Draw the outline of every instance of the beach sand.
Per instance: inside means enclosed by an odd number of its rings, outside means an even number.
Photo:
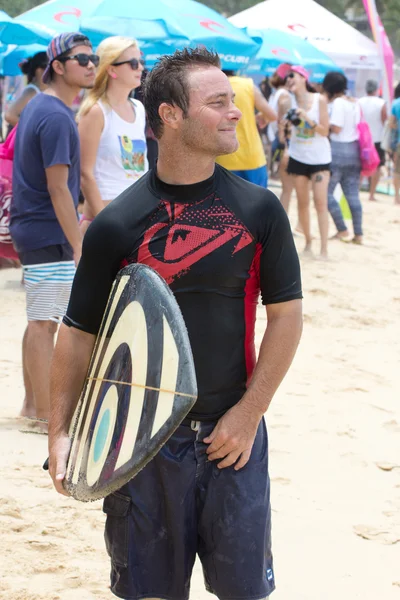
[[[273,542],[277,588],[273,600],[385,600],[400,599],[400,316],[400,210],[389,197],[379,195],[380,203],[368,203],[364,195],[365,221],[365,245],[360,247],[339,242],[330,243],[331,262],[302,261],[305,323],[303,339],[291,370],[275,398],[267,415],[270,443],[270,471],[272,482]],[[20,270],[0,270],[0,418],[1,440],[0,475],[0,598],[6,600],[109,600],[109,563],[103,541],[103,516],[100,503],[82,504],[56,494],[41,466],[48,453],[46,436],[23,433],[27,423],[17,417],[22,401],[21,340],[25,326],[25,301]],[[211,597],[204,589],[200,566],[196,564],[192,585],[191,599],[200,600]],[[265,308],[259,307],[257,327],[258,343],[265,329]],[[300,249],[303,240],[296,238]]]

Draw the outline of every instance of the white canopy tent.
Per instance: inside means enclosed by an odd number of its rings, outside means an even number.
[[[367,78],[374,77],[380,80],[380,64],[377,46],[373,41],[331,13],[313,0],[266,0],[231,17],[230,21],[238,27],[248,27],[256,29],[273,28],[292,33],[306,39],[317,48],[326,54],[340,67],[345,70],[352,85],[352,92],[364,93],[362,82]]]

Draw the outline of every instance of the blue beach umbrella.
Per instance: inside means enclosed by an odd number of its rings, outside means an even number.
[[[36,44],[30,44],[32,45],[20,46],[12,45],[4,46],[0,46],[0,76],[13,76],[22,74],[19,65],[24,59],[31,57],[35,54],[42,51],[46,51],[47,46]]]
[[[193,0],[115,0],[79,0],[73,8],[66,6],[64,0],[51,0],[11,20],[3,22],[0,16],[0,42],[8,44],[48,43],[54,35],[63,31],[79,31],[88,36],[96,47],[101,40],[112,35],[123,35],[134,37],[143,43],[144,54],[155,55],[165,48],[171,53],[176,49],[191,45],[201,44],[220,53],[224,68],[239,69],[247,65],[251,56],[255,56],[262,39],[252,39],[242,30],[237,28],[215,11],[200,3]]]
[[[14,19],[8,16],[4,11],[0,11],[0,42],[2,46],[15,45],[25,45],[37,43],[48,44],[48,42],[54,35],[53,30],[45,25],[40,23],[40,21],[36,22],[28,20],[26,24],[16,18]],[[27,14],[34,11],[36,9],[33,9],[24,14]]]
[[[253,36],[262,37],[262,44],[257,54],[249,62],[246,73],[251,74],[259,73],[265,75],[271,75],[281,63],[286,63],[300,65],[306,68],[310,75],[310,80],[314,82],[321,82],[328,71],[342,71],[330,58],[305,40],[297,36],[281,31],[272,29],[268,29],[260,31],[251,29],[244,29],[251,38]]]

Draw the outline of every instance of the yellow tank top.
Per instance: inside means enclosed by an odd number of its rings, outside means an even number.
[[[216,162],[222,166],[229,170],[249,170],[256,169],[265,165],[266,161],[261,139],[257,129],[255,118],[254,89],[253,79],[236,76],[228,77],[235,95],[235,105],[239,108],[242,113],[242,117],[239,122],[237,128],[237,136],[239,143],[239,147],[237,151],[229,155],[219,156]]]

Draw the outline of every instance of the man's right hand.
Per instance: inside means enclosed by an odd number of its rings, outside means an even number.
[[[75,263],[75,267],[77,267],[82,253],[82,246],[78,246],[80,247],[75,248],[73,252],[73,258]]]
[[[58,493],[69,496],[63,485],[63,481],[66,474],[66,468],[71,446],[71,440],[69,436],[65,434],[63,434],[51,441],[50,445],[49,466],[49,471],[53,481],[53,483]]]

